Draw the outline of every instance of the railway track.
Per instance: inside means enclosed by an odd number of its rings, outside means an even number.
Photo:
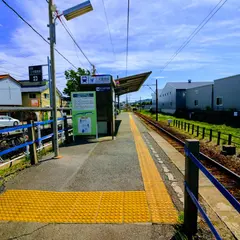
[[[201,152],[200,153],[200,159],[199,159],[201,162],[208,170],[226,189],[240,202],[240,176],[224,166],[217,162],[217,159],[215,160],[209,157],[205,154]],[[139,117],[149,126],[157,132],[175,148],[181,153],[184,154],[184,148],[185,142],[174,135],[167,130],[158,122],[153,120],[149,117],[137,112],[134,113]]]

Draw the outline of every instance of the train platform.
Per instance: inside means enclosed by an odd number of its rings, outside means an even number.
[[[155,142],[149,138],[148,129],[142,124],[138,118],[131,113],[122,113],[118,118],[117,123],[119,127],[116,139],[101,138],[97,141],[93,140],[72,144],[59,149],[63,158],[56,160],[47,155],[39,165],[23,170],[6,183],[6,189],[0,196],[0,239],[127,239],[170,239],[175,235],[173,225],[178,222],[179,211],[182,210],[183,196],[181,183],[177,179],[182,174],[176,170],[172,170],[168,165],[160,166],[165,160],[166,156],[162,150],[154,151]]]

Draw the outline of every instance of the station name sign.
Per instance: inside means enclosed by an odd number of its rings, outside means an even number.
[[[29,78],[30,82],[38,82],[43,80],[42,67],[42,65],[38,65],[40,66],[29,66]]]
[[[111,82],[111,77],[112,79],[111,75],[99,75],[95,76],[81,76],[81,84],[110,84]]]

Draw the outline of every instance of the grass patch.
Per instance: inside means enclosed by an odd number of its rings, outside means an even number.
[[[3,180],[10,175],[14,174],[18,171],[20,171],[28,167],[30,167],[30,161],[27,159],[22,159],[24,160],[19,160],[20,162],[16,164],[15,164],[10,167],[4,169],[0,169],[0,176],[2,180],[3,178]]]
[[[213,131],[213,142],[217,143],[217,138],[218,132],[221,132],[221,144],[227,144],[228,142],[228,135],[231,134],[232,136],[232,143],[236,145],[236,147],[240,148],[240,128],[234,128],[229,126],[223,125],[212,124],[204,122],[195,121],[191,120],[187,120],[182,118],[177,118],[173,116],[169,115],[162,114],[158,113],[158,118],[160,122],[164,122],[166,125],[168,119],[174,120],[178,120],[183,122],[193,124],[200,127],[199,132],[199,139],[202,139],[202,128],[205,128],[205,139],[209,139],[209,133],[211,128]],[[140,112],[145,115],[150,117],[155,120],[156,118],[156,114],[153,114],[148,111],[144,110]],[[195,126],[194,133],[194,137],[196,137],[196,128]],[[182,129],[176,128],[178,129],[184,132],[186,132]],[[190,133],[192,132],[192,128],[190,128]]]

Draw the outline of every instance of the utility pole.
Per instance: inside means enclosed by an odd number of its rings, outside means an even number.
[[[156,121],[158,121],[158,79],[156,79]]]
[[[141,111],[141,96],[140,98],[140,113]]]
[[[51,67],[52,87],[52,106],[50,106],[54,109],[52,110],[53,128],[53,144],[54,154],[54,158],[59,158],[59,154],[58,137],[57,115],[57,111],[56,92],[56,84],[55,65],[55,58],[54,54],[55,46],[55,23],[54,14],[53,16],[54,9],[53,0],[49,0],[49,7],[48,5],[49,11],[49,22],[50,48]]]

